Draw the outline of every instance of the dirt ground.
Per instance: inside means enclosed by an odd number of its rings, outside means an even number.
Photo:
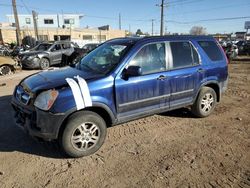
[[[104,145],[97,153],[91,156],[77,159],[69,159],[63,158],[57,148],[52,145],[37,142],[17,128],[14,123],[10,100],[14,87],[22,78],[35,71],[24,71],[8,76],[0,77],[0,188],[18,187],[42,187],[115,187],[119,188],[126,187],[243,187],[250,187],[250,61],[237,61],[229,65],[230,76],[229,87],[227,91],[211,116],[203,119],[193,117],[187,109],[182,109],[148,117],[110,128]]]

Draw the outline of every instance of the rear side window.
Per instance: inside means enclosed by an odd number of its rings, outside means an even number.
[[[199,44],[208,56],[212,61],[219,61],[223,59],[223,57],[219,48],[217,44],[213,41],[200,41],[198,42]]]
[[[191,66],[195,65],[199,63],[199,57],[196,51],[192,45],[188,41],[185,41],[181,42],[170,42],[170,45],[172,54],[173,62],[172,60],[172,65],[170,65],[170,69],[173,68],[177,68]]]

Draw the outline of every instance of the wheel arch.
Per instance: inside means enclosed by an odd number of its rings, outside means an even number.
[[[200,92],[203,87],[209,87],[213,89],[215,91],[217,99],[217,102],[220,102],[221,97],[220,94],[220,88],[219,83],[215,81],[210,81],[212,82],[207,82],[202,84],[199,89],[196,95],[195,100],[196,100]]]
[[[57,138],[61,135],[66,125],[69,118],[76,114],[80,113],[84,111],[91,111],[96,113],[102,117],[106,124],[107,128],[110,127],[115,124],[116,120],[114,115],[110,109],[106,105],[101,103],[96,103],[98,104],[93,104],[95,105],[91,107],[87,107],[81,110],[78,110],[75,108],[71,110],[70,111],[66,116],[62,122],[62,123],[57,132]]]

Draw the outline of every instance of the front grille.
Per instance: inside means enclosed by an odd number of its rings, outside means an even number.
[[[31,97],[30,96],[23,88],[22,86],[18,86],[16,90],[16,96],[17,100],[26,105],[28,105],[29,102]]]

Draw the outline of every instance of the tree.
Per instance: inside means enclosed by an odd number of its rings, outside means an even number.
[[[193,35],[204,35],[208,32],[206,32],[206,28],[205,28],[201,26],[193,26],[190,31],[190,34]]]
[[[142,33],[141,29],[137,29],[136,34],[137,35],[143,35],[143,31]]]

